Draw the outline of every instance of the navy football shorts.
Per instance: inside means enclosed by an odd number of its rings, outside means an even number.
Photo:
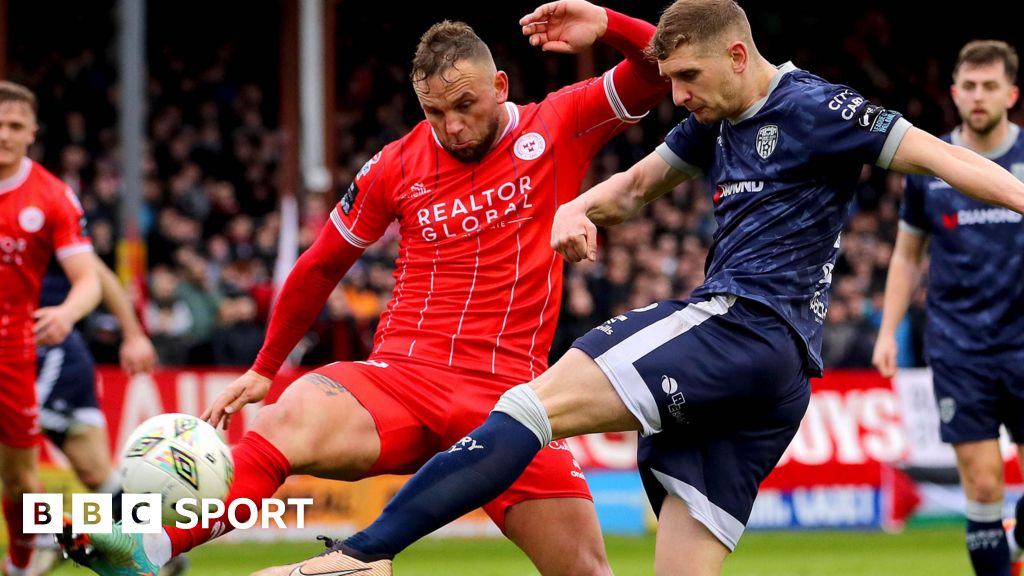
[[[949,443],[971,442],[998,438],[1000,424],[1005,424],[1012,439],[1016,442],[1024,441],[1024,368],[1019,361],[987,359],[964,361],[941,359],[931,359],[933,386],[940,419],[940,434],[943,441]]]
[[[805,367],[803,346],[785,321],[764,304],[728,295],[718,295],[709,299],[695,298],[683,301],[664,301],[614,317],[578,339],[573,345],[595,359],[626,406],[644,427],[638,450],[640,472],[649,499],[657,514],[667,494],[685,500],[691,515],[708,528],[730,551],[736,546],[748,519],[760,484],[777,463],[799,427],[810,398],[810,386]]]
[[[77,330],[72,330],[66,339],[56,347],[39,347],[37,358],[38,369],[36,384],[38,401],[40,405],[40,424],[43,430],[56,444],[61,445],[68,432],[79,426],[106,427],[106,419],[99,408],[95,387],[95,363],[83,338]]]

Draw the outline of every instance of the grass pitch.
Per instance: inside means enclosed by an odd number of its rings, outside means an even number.
[[[737,551],[726,561],[722,576],[933,576],[937,574],[971,574],[960,526],[917,527],[898,535],[869,532],[756,532],[745,535]],[[527,559],[509,542],[498,539],[477,540],[427,539],[410,549],[396,561],[396,575],[403,576],[526,576],[537,574]],[[198,576],[223,576],[246,575],[255,570],[272,565],[294,562],[323,550],[319,542],[304,543],[226,544],[213,543],[191,552],[192,568],[189,573]],[[617,576],[649,575],[653,573],[654,536],[642,537],[606,537],[609,557]],[[61,576],[87,576],[88,570],[65,565],[53,574]]]

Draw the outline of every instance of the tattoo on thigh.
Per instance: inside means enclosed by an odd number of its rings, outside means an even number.
[[[333,396],[345,393],[348,393],[347,389],[339,383],[321,374],[315,373],[308,373],[303,378],[316,384],[320,390],[328,396]]]

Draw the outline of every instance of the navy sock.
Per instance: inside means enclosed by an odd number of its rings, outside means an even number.
[[[542,447],[536,435],[524,425],[502,412],[492,412],[484,423],[446,451],[435,454],[396,495],[373,524],[343,542],[347,550],[356,557],[368,561],[372,558],[393,557],[417,540],[474,509],[484,505],[500,495],[519,477]]]
[[[977,576],[1010,576],[1009,548],[1001,520],[987,521],[979,521],[968,519],[967,524],[966,537],[967,547],[971,563]]]

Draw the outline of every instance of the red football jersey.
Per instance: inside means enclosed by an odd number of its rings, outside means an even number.
[[[35,346],[32,330],[32,313],[38,306],[42,280],[53,254],[59,258],[93,249],[91,243],[84,235],[82,224],[84,216],[79,202],[70,188],[42,167],[29,159],[24,159],[16,175],[0,182],[0,293],[0,360],[34,360]]]
[[[423,120],[406,136],[386,146],[361,169],[354,182],[330,215],[334,225],[348,242],[363,249],[378,239],[393,220],[399,220],[401,235],[393,296],[381,317],[371,358],[406,357],[440,365],[486,372],[525,382],[545,370],[562,294],[562,259],[549,247],[552,219],[558,206],[578,196],[589,163],[604,143],[637,119],[626,110],[645,110],[665,94],[663,86],[630,96],[635,101],[623,103],[617,93],[613,71],[552,93],[540,103],[521,106],[505,103],[510,120],[493,148],[479,163],[464,163],[454,158],[441,146],[428,122]]]

